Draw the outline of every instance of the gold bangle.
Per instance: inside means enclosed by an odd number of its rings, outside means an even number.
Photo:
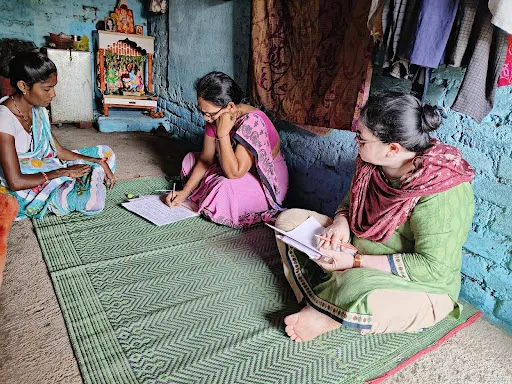
[[[361,267],[362,255],[358,253],[357,252],[354,256],[354,259],[353,268],[359,268]]]

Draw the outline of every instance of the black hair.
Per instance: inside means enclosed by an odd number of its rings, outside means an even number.
[[[35,51],[37,47],[33,42],[18,39],[8,38],[0,39],[0,76],[4,77],[9,78],[9,63],[12,58],[19,52],[31,51]]]
[[[379,140],[385,143],[398,143],[409,151],[421,153],[430,147],[430,137],[429,132],[436,130],[441,125],[442,119],[442,115],[437,107],[430,105],[426,105],[422,106],[421,102],[415,97],[411,95],[397,92],[391,92],[382,92],[371,95],[365,105],[361,110],[360,119]]]
[[[197,93],[197,96],[219,107],[224,107],[230,102],[238,104],[244,101],[244,95],[241,87],[229,76],[224,73],[215,71],[207,74],[195,82],[194,87]]]
[[[11,86],[18,90],[17,81],[23,81],[31,88],[36,83],[47,80],[53,73],[57,73],[57,69],[54,63],[46,56],[38,52],[21,52],[16,54],[9,64],[9,75]]]

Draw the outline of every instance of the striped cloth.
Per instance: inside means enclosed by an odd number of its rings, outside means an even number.
[[[497,83],[499,77],[506,57],[508,36],[507,33],[491,24],[491,14],[485,1],[480,1],[480,3],[474,25],[471,38],[475,43],[465,75],[464,79],[452,109],[460,113],[466,114],[480,123],[487,114],[492,110]]]

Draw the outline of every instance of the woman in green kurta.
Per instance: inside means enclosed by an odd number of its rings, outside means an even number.
[[[471,182],[474,172],[456,148],[431,139],[428,132],[437,129],[441,122],[441,115],[437,108],[427,105],[423,106],[414,96],[395,93],[385,93],[372,96],[362,111],[356,135],[358,150],[355,174],[349,191],[337,210],[334,220],[315,212],[297,209],[290,209],[281,214],[275,225],[288,232],[313,215],[326,228],[324,240],[320,240],[319,247],[326,256],[315,260],[278,240],[286,275],[299,301],[305,300],[307,305],[299,312],[285,318],[286,332],[295,341],[311,340],[320,334],[343,325],[360,329],[363,333],[412,332],[431,326],[450,314],[457,316],[461,308],[457,301],[460,289],[460,272],[462,257],[462,248],[471,226],[474,204]],[[358,251],[355,256],[340,250],[340,243],[353,243]]]

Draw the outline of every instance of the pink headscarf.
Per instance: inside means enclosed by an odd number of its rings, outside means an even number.
[[[380,242],[389,240],[396,228],[403,224],[418,201],[420,197],[430,195],[448,190],[464,182],[471,182],[474,176],[474,169],[463,159],[459,150],[453,146],[442,144],[437,139],[431,139],[432,146],[421,155],[414,159],[414,169],[401,178],[400,187],[396,189],[388,185],[384,177],[375,165],[365,162],[358,156],[356,160],[356,168],[350,192],[349,222],[351,231],[358,237]]]

